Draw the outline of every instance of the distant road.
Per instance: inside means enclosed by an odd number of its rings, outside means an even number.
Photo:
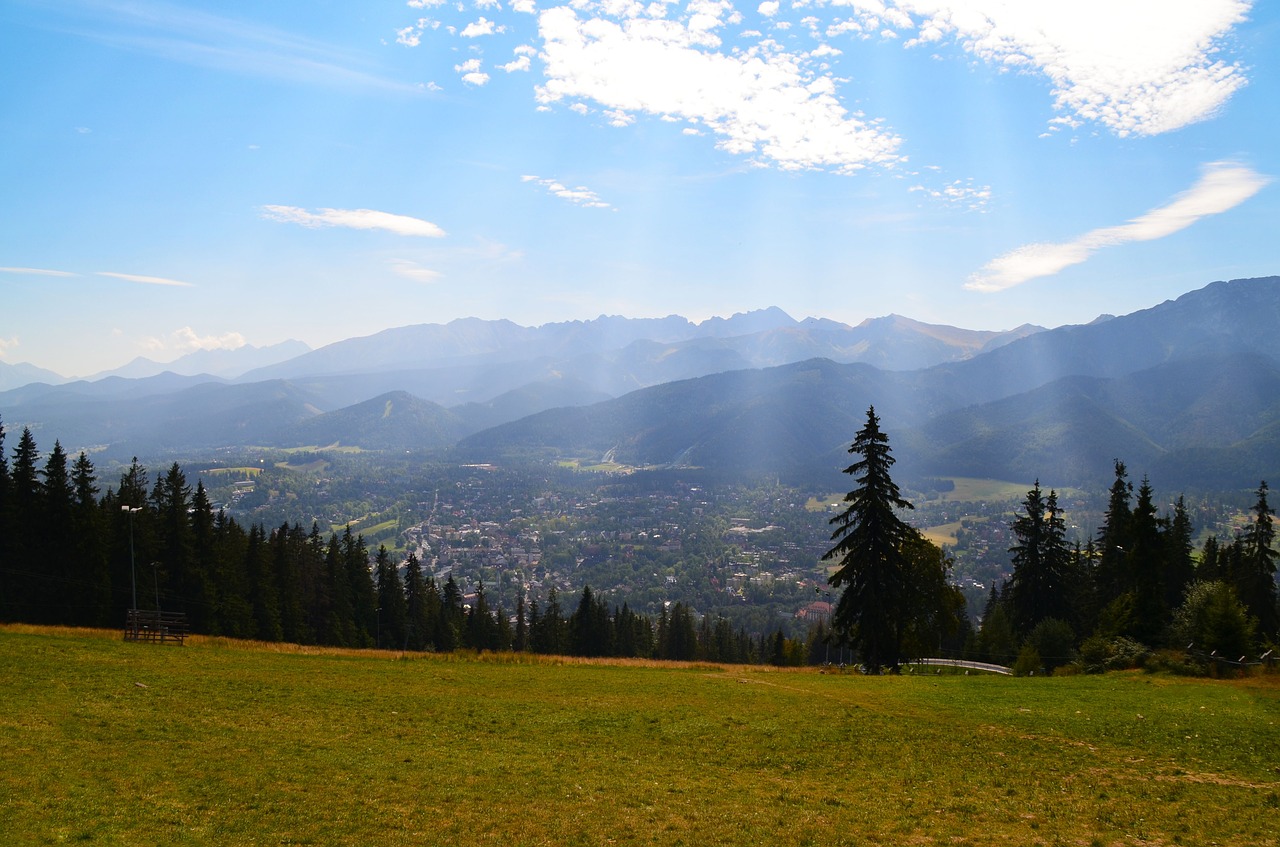
[[[943,666],[975,670],[1003,675],[1012,675],[1012,668],[995,664],[951,659],[935,658],[925,658],[903,663],[909,665],[924,665]]]

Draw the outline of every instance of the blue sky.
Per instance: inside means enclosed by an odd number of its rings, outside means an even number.
[[[474,316],[534,324],[607,315],[707,317],[778,305],[796,317],[821,316],[850,323],[891,313],[979,330],[1075,323],[1152,306],[1215,280],[1280,274],[1279,17],[1273,7],[1234,0],[799,0],[662,2],[514,0],[376,2],[166,3],[143,0],[0,0],[0,358],[83,377],[143,356],[165,362],[196,349],[302,340],[314,346],[395,326]]]

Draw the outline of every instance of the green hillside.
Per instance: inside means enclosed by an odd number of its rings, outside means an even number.
[[[951,676],[869,677],[735,667],[537,661],[506,656],[404,658],[392,653],[340,653],[193,639],[185,647],[125,644],[117,634],[0,628],[0,679],[5,680],[5,708],[0,711],[0,843],[191,844],[1059,844],[1082,845],[1163,844],[1274,845],[1280,837],[1280,779],[1274,755],[1280,735],[1280,677],[1229,682],[1132,675],[1039,679]]]

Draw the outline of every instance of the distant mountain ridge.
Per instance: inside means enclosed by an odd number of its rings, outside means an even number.
[[[1046,480],[1058,485],[1105,480],[1116,457],[1172,486],[1198,480],[1247,488],[1262,478],[1280,478],[1280,333],[1280,277],[1218,282],[1140,312],[1052,330],[1024,326],[1005,333],[983,333],[886,316],[853,327],[816,317],[797,322],[777,309],[694,323],[674,316],[636,321],[614,317],[528,328],[505,321],[468,320],[400,329],[330,345],[254,373],[294,374],[262,380],[164,374],[137,380],[115,378],[58,385],[36,384],[0,393],[0,413],[7,431],[30,425],[43,443],[57,437],[69,451],[88,445],[124,457],[154,449],[198,451],[228,446],[356,446],[373,450],[445,450],[468,462],[563,456],[612,459],[639,466],[700,466],[724,472],[824,478],[848,459],[844,449],[869,405],[874,404],[893,440],[904,473]]]

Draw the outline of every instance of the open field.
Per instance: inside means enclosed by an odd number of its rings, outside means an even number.
[[[1040,679],[958,676],[881,678],[735,667],[534,660],[511,656],[457,657],[310,650],[192,638],[185,647],[123,643],[117,634],[0,627],[0,843],[199,844],[763,844],[1274,845],[1280,842],[1280,677],[1230,682],[1177,679],[1136,674]]]

